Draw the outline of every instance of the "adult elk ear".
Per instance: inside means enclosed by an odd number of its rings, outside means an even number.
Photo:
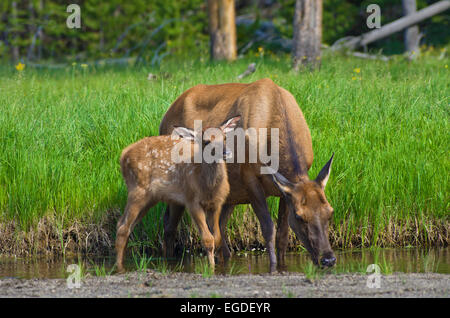
[[[193,130],[183,127],[174,126],[174,129],[172,133],[172,136],[175,136],[183,138],[189,140],[194,140],[195,136],[195,132]]]
[[[321,170],[315,180],[320,186],[324,189],[326,185],[330,175],[332,162],[334,157],[334,152],[329,160]]]
[[[220,127],[220,128],[225,134],[232,131],[232,130],[236,128],[237,124],[237,123],[241,118],[241,116],[240,115],[231,118],[225,121]]]
[[[287,195],[291,193],[293,191],[291,190],[294,186],[294,184],[292,183],[282,175],[278,172],[276,172],[272,174],[271,175],[274,182],[274,183],[281,192],[285,195]]]

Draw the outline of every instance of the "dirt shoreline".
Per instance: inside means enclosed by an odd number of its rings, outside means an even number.
[[[300,273],[285,273],[250,275],[215,275],[211,277],[204,277],[200,274],[178,273],[173,273],[165,275],[152,270],[144,272],[130,272],[124,274],[100,277],[85,277],[81,282],[80,288],[68,288],[66,279],[34,279],[0,278],[0,297],[139,297],[162,298],[171,297],[179,297],[192,298],[198,297],[243,298],[284,298],[299,297],[303,298],[328,297],[381,297],[385,298],[408,297],[419,297],[450,298],[450,275],[446,274],[426,273],[398,273],[380,276],[380,288],[369,288],[366,283],[370,275],[360,274],[351,274],[325,275],[313,281],[307,279],[305,275]]]

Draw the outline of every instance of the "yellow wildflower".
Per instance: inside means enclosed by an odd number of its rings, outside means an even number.
[[[76,66],[77,63],[76,62],[72,62],[72,66]]]
[[[360,73],[361,71],[361,69],[359,68],[355,68],[353,71],[356,73]]]
[[[22,64],[20,61],[15,67],[18,72],[23,71],[24,67],[25,69],[25,64]]]
[[[353,75],[352,80],[356,80],[357,78],[358,77],[354,76]]]
[[[83,68],[87,68],[89,66],[86,64],[81,64],[82,69]]]
[[[263,52],[264,50],[262,47],[258,47],[258,52]]]
[[[448,67],[447,63],[445,66],[446,70]]]

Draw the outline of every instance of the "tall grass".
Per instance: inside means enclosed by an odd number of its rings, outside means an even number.
[[[250,82],[266,77],[293,93],[305,116],[312,134],[315,159],[309,175],[315,177],[332,152],[336,153],[331,177],[326,190],[328,198],[335,210],[334,221],[335,240],[342,246],[349,245],[356,233],[363,238],[362,245],[377,245],[379,239],[396,243],[395,235],[400,231],[419,227],[423,234],[416,242],[425,244],[432,229],[426,224],[431,219],[448,224],[449,198],[448,172],[450,167],[449,146],[449,81],[448,58],[443,60],[428,57],[409,63],[399,58],[387,63],[336,56],[324,56],[321,71],[296,74],[290,71],[290,59],[275,57],[258,59],[257,71],[243,81]],[[126,202],[126,188],[120,174],[119,157],[123,148],[141,138],[157,134],[161,118],[172,102],[185,90],[199,83],[211,84],[237,81],[236,77],[253,59],[242,59],[231,64],[194,61],[168,61],[158,69],[147,68],[71,67],[60,70],[39,70],[28,67],[20,73],[11,65],[0,67],[0,222],[15,221],[14,231],[29,231],[45,216],[52,215],[60,228],[68,228],[73,221],[98,222],[113,211],[122,210]],[[148,241],[158,246],[164,204],[160,204],[149,212],[136,232],[135,239]],[[239,206],[229,225],[232,242],[236,237],[245,238],[247,228],[242,220],[250,217],[247,206]],[[170,74],[153,81],[146,80],[148,72]],[[276,217],[277,200],[272,198],[269,202],[272,214]],[[391,224],[396,225],[393,234],[389,233]],[[443,233],[444,240],[448,240],[448,233]]]

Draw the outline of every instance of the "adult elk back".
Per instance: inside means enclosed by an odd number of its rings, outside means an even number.
[[[230,186],[230,192],[222,209],[220,220],[220,226],[223,239],[227,221],[235,205],[250,203],[261,225],[262,232],[270,258],[270,271],[275,271],[277,260],[283,264],[288,241],[288,223],[310,253],[314,263],[329,266],[334,265],[336,259],[330,246],[328,236],[328,226],[333,210],[326,198],[324,191],[330,172],[333,156],[323,168],[316,179],[310,179],[308,173],[313,161],[313,152],[310,132],[304,117],[293,96],[286,90],[278,86],[269,79],[262,79],[248,84],[235,83],[215,85],[198,85],[184,92],[168,109],[160,125],[160,134],[170,134],[175,126],[193,127],[194,120],[203,120],[203,126],[216,127],[228,117],[241,116],[238,126],[244,129],[274,128],[278,129],[279,144],[278,151],[279,167],[275,174],[261,174],[261,161],[254,163],[227,163],[228,178]],[[172,244],[174,232],[184,208],[180,205],[170,203],[165,215],[165,236],[166,246]],[[275,255],[275,237],[273,224],[266,201],[267,196],[280,196],[276,239],[277,257]],[[224,257],[230,257],[230,251],[223,240],[222,244]],[[269,134],[265,146],[270,147],[272,138]]]

